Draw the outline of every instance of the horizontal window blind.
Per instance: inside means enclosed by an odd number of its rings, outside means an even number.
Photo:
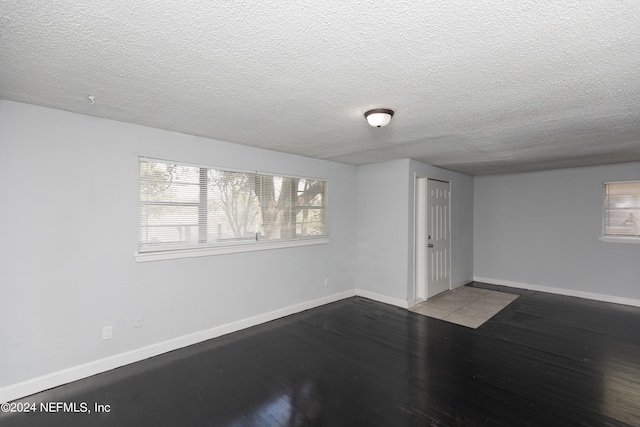
[[[272,241],[282,241],[328,237],[327,222],[327,182],[323,180],[224,170],[143,158],[139,158],[139,229],[138,252],[149,252],[235,245],[254,245]]]
[[[605,183],[604,220],[604,235],[615,236],[640,236],[640,226],[639,222],[640,214],[640,181],[631,181],[629,182],[615,182]]]

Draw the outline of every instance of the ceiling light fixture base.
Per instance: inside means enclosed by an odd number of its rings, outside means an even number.
[[[370,110],[364,113],[364,115],[370,125],[374,127],[382,127],[387,125],[391,120],[394,114],[394,110],[379,108]]]

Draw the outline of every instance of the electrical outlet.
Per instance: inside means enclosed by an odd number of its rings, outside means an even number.
[[[143,320],[144,318],[142,314],[137,314],[134,319],[133,326],[134,328],[138,328],[143,326]]]
[[[329,278],[325,278],[324,281],[324,286],[327,287],[328,287],[329,283]]]
[[[112,338],[112,326],[104,326],[102,330],[102,339],[104,340],[108,340]]]

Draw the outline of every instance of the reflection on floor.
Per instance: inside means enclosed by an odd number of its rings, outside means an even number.
[[[427,301],[419,304],[410,309],[413,312],[471,328],[477,328],[496,314],[517,298],[519,296],[513,294],[474,287],[463,286],[454,290],[446,292]]]

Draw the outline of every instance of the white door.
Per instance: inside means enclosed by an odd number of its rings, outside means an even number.
[[[416,295],[418,300],[428,299],[450,289],[450,272],[451,268],[450,251],[450,183],[424,178],[420,178],[417,183],[418,201],[416,232],[416,258],[416,280],[417,284]]]
[[[428,281],[427,286],[427,298],[438,294],[450,289],[450,214],[449,210],[450,204],[450,183],[429,179],[427,181],[427,236],[427,255],[428,259],[427,274]]]

